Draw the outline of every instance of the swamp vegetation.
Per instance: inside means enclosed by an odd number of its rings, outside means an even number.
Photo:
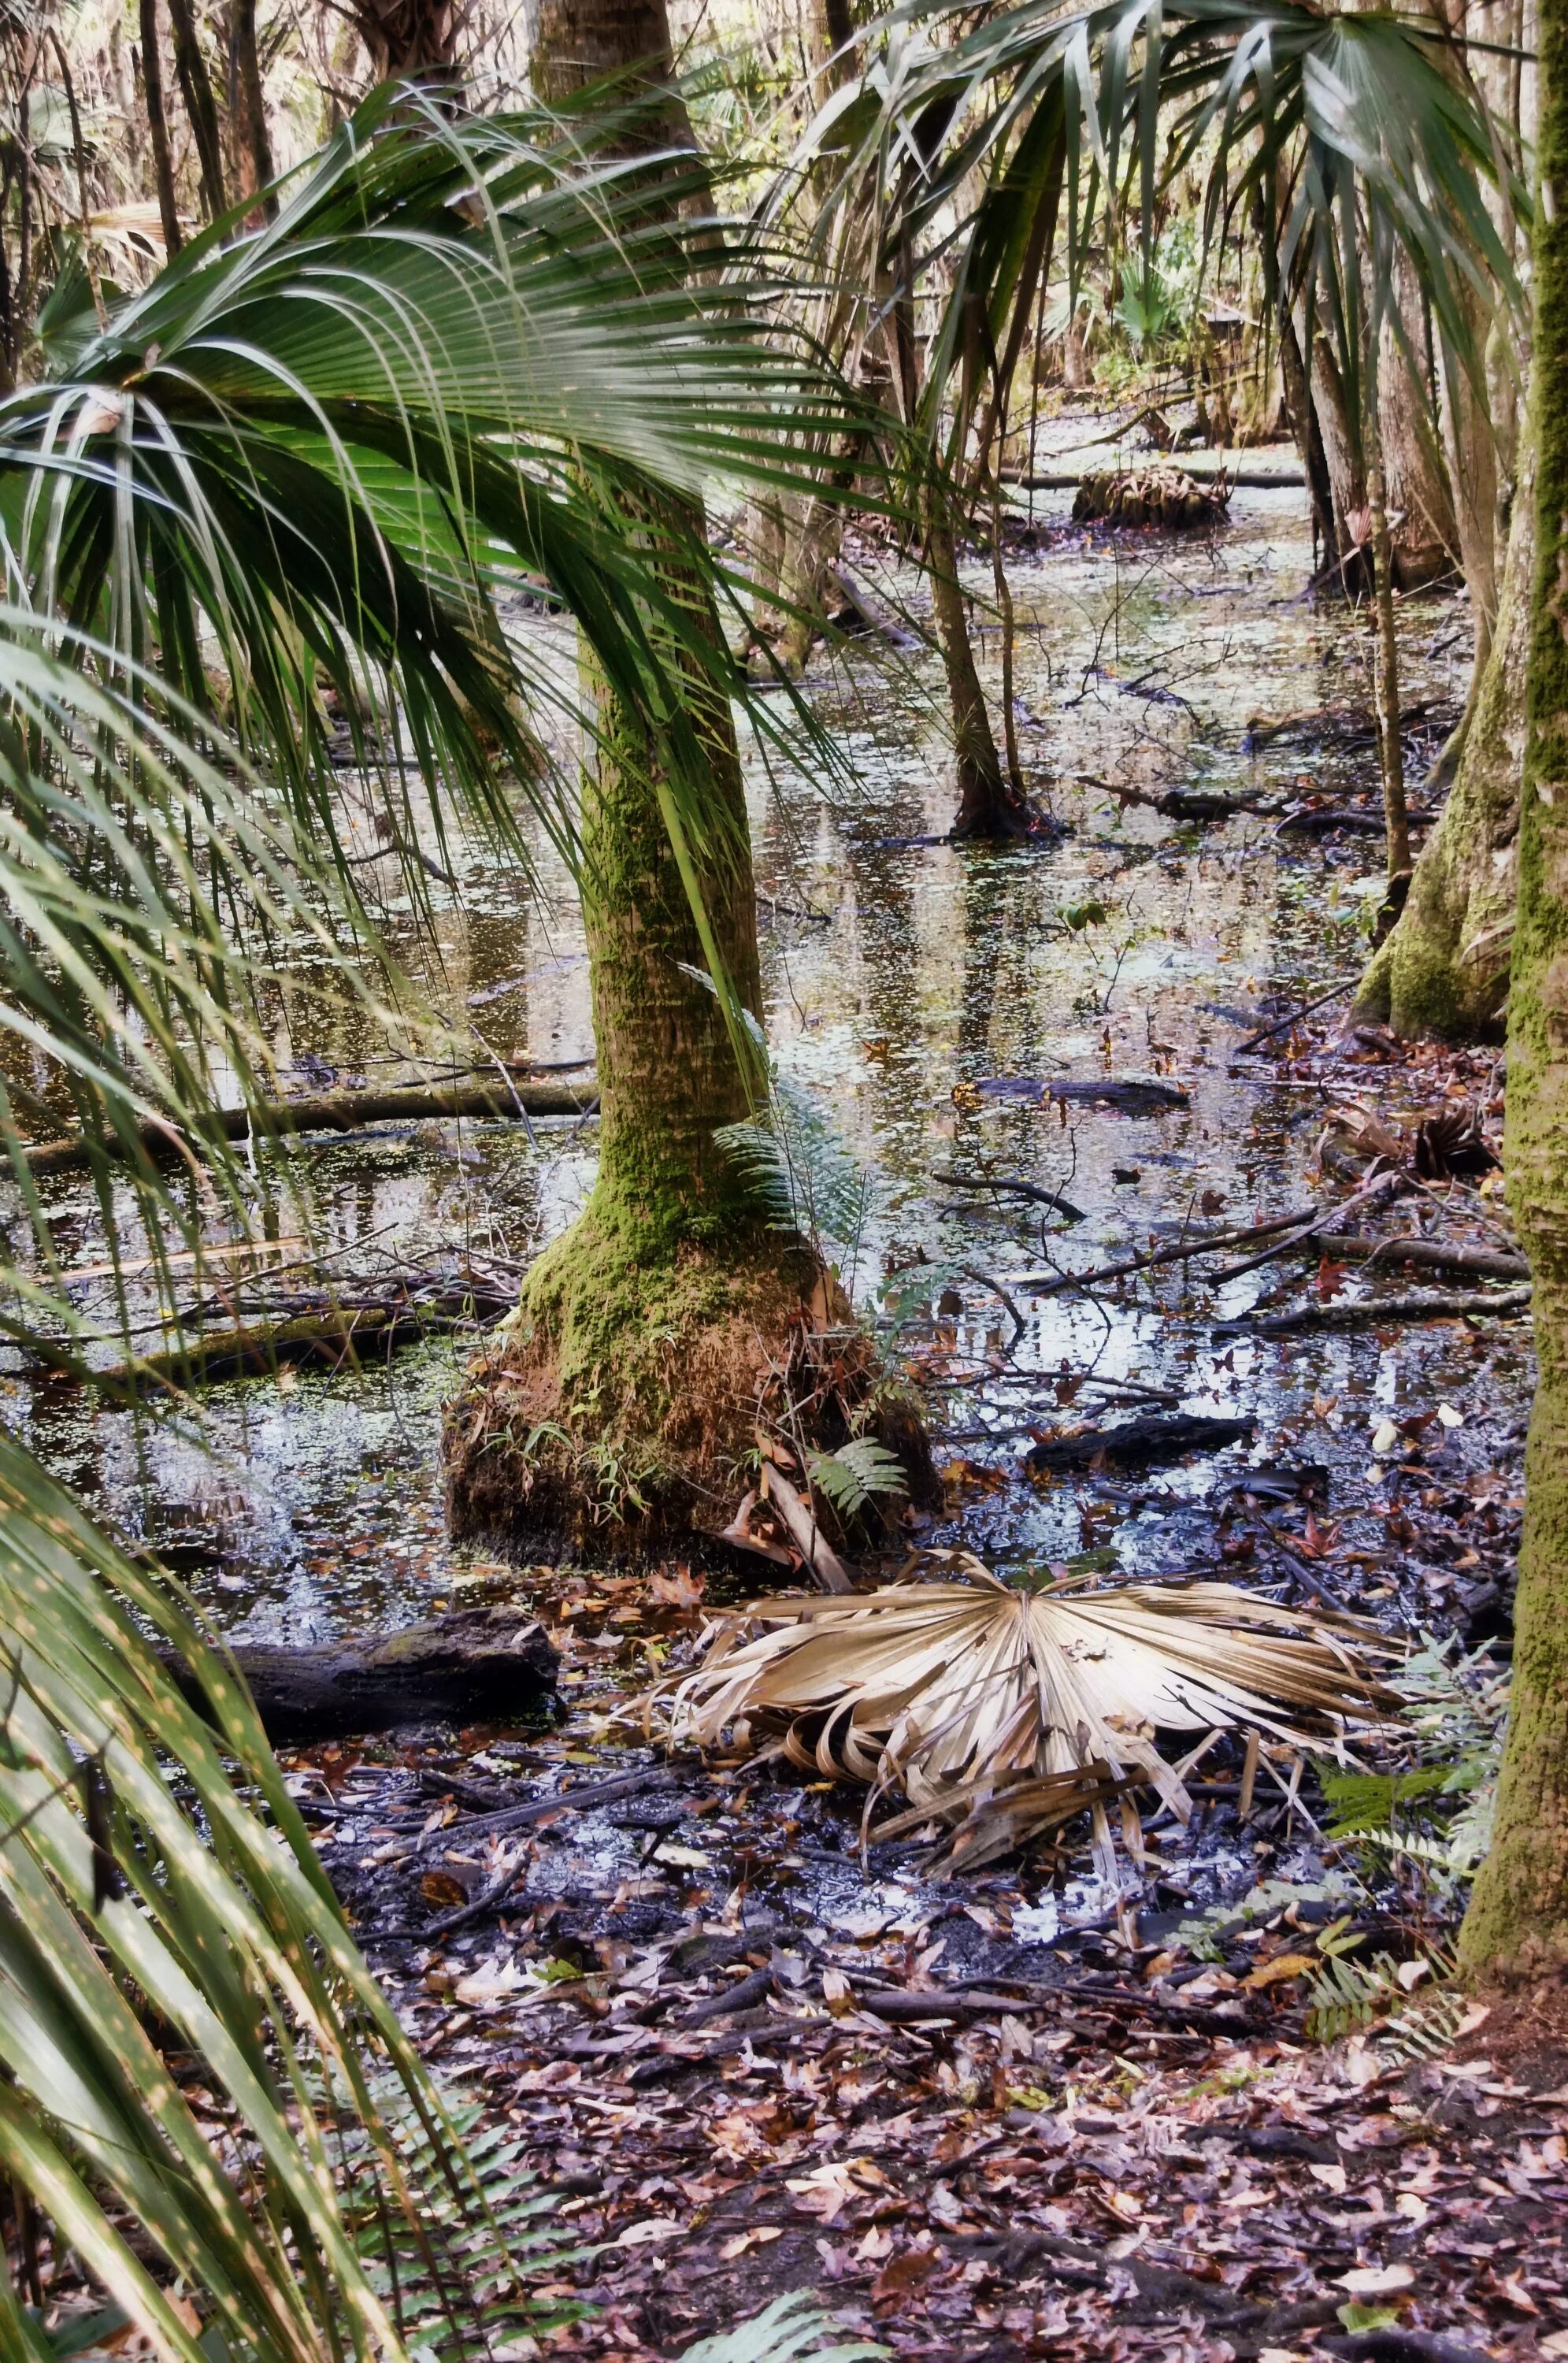
[[[0,2355],[189,2363],[1055,2356],[1452,2363],[1568,2356],[1568,12],[1505,0],[1419,15],[1225,0],[874,9],[797,0],[290,9],[83,4],[0,23],[1,1111],[7,1160],[0,1470]]]

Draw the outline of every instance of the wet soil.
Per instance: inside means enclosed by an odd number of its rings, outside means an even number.
[[[1512,2052],[1453,2111],[1452,2062],[1310,2039],[1300,1974],[1258,1975],[1304,1944],[1302,1912],[1351,1910],[1399,1961],[1444,1934],[1413,1888],[1373,1890],[1275,1766],[1242,1821],[1240,1752],[1214,1751],[1193,1832],[1164,1831],[1113,1904],[1072,1847],[979,1877],[939,1879],[916,1847],[859,1848],[856,1803],[778,1764],[663,1765],[627,1715],[649,1680],[687,1661],[708,1604],[746,1595],[757,1570],[631,1578],[510,1566],[445,1539],[436,1456],[440,1407],[470,1346],[459,1334],[354,1370],[284,1372],[134,1418],[10,1370],[17,1423],[128,1536],[162,1548],[226,1627],[253,1641],[321,1641],[491,1599],[525,1604],[562,1653],[558,1716],[542,1727],[423,1728],[286,1757],[332,1876],[427,2058],[525,2127],[569,2233],[594,2248],[558,2278],[601,2311],[551,2345],[602,2357],[668,2353],[788,2287],[812,2284],[910,2355],[1298,2353],[1341,2328],[1349,2273],[1394,2274],[1376,2303],[1502,2356],[1568,2323],[1560,2262],[1565,2104]],[[1408,1126],[1446,1105],[1501,1125],[1497,1054],[1410,1051],[1324,1007],[1249,1051],[1247,1039],[1355,979],[1380,887],[1364,624],[1303,597],[1311,551],[1299,492],[1238,491],[1226,523],[1198,538],[1083,531],[1043,498],[1010,535],[1021,744],[1052,832],[1001,850],[954,846],[929,666],[874,677],[864,656],[823,652],[809,685],[854,774],[834,794],[752,752],[769,1035],[782,1075],[816,1095],[876,1177],[872,1216],[839,1254],[845,1283],[926,1390],[945,1498],[888,1545],[962,1543],[1013,1579],[1202,1570],[1374,1614],[1392,1631],[1505,1646],[1531,1374],[1528,1318],[1468,1315],[1275,1338],[1227,1327],[1261,1310],[1402,1297],[1429,1277],[1298,1252],[1222,1281],[1211,1257],[1076,1287],[1062,1277],[1353,1192],[1369,1169],[1334,1107]],[[258,1174],[281,1238],[313,1230],[338,1276],[421,1270],[507,1286],[580,1204],[593,1172],[593,1122],[390,1127],[311,1149],[309,1220],[291,1182]],[[429,989],[502,1057],[577,1059],[591,1053],[580,927],[545,855],[534,891],[475,857],[438,928]],[[1438,596],[1401,603],[1413,780],[1462,700],[1465,616]],[[371,1037],[305,980],[278,1020],[282,1055],[312,1087],[380,1071]],[[1483,1248],[1507,1244],[1500,1198],[1475,1176],[1414,1185],[1371,1223]],[[1149,1414],[1150,1404],[1228,1427],[1170,1458],[1081,1448],[1083,1429]],[[61,1262],[91,1267],[103,1241],[89,1193],[53,1185]],[[1132,799],[1173,786],[1265,807],[1197,823]],[[1273,1880],[1304,1891],[1227,1933],[1190,1925]],[[489,1816],[558,1797],[560,1813],[498,1828]],[[569,1790],[625,1778],[616,1798],[579,1810]],[[870,547],[854,558],[891,592],[904,588]]]

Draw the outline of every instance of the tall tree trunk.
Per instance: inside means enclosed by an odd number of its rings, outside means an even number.
[[[461,15],[451,0],[359,0],[353,10],[354,22],[367,49],[377,81],[446,83],[457,78],[456,45]]]
[[[1404,784],[1397,642],[1394,602],[1393,557],[1380,436],[1375,423],[1371,429],[1367,476],[1375,619],[1375,707],[1385,813],[1386,870],[1391,890],[1397,881],[1407,879],[1411,866],[1408,809]]]
[[[686,846],[687,879],[672,845],[669,796],[641,735],[598,677],[584,679],[599,724],[582,779],[583,896],[601,1098],[599,1174],[584,1215],[533,1267],[505,1348],[476,1369],[447,1417],[448,1509],[455,1529],[529,1549],[559,1537],[591,1551],[683,1547],[727,1524],[774,1372],[789,1369],[813,1318],[845,1319],[848,1307],[812,1254],[785,1245],[767,1225],[743,1171],[715,1134],[751,1114],[762,1058],[754,1047],[740,1056],[720,996],[691,973],[722,971],[755,1026],[762,1008],[754,889],[743,780],[731,704],[667,636],[666,659],[688,682],[687,707],[706,759],[712,825],[702,846]],[[650,147],[690,139],[679,100],[657,101],[672,71],[665,0],[545,0],[535,25],[531,72],[536,94],[557,104],[609,72],[639,79],[655,102]],[[652,493],[638,498],[645,545],[666,552],[666,582],[715,648],[723,646],[711,596],[682,553],[703,529],[701,510]]]
[[[257,0],[235,0],[234,39],[244,131],[242,154],[246,167],[247,194],[267,190],[275,174],[267,120],[265,89],[260,61],[257,25]],[[267,218],[276,216],[277,198],[270,196],[264,201]]]
[[[1531,1266],[1539,1375],[1526,1457],[1526,1503],[1518,1572],[1511,1705],[1491,1851],[1479,1875],[1462,1934],[1462,1957],[1473,1973],[1509,1976],[1568,1963],[1568,0],[1540,0],[1538,49],[1540,85],[1534,246],[1535,338],[1532,384],[1537,460],[1536,533],[1518,866],[1518,901],[1509,1000],[1506,1166],[1510,1208]]]
[[[157,0],[139,0],[139,16],[142,76],[159,205],[167,257],[171,260],[180,250],[182,241],[177,209],[167,116],[165,107]]]
[[[1495,1030],[1506,998],[1517,889],[1517,860],[1534,548],[1534,471],[1532,441],[1527,434],[1518,455],[1516,497],[1495,632],[1461,750],[1454,782],[1440,819],[1416,862],[1407,904],[1394,930],[1371,962],[1358,994],[1358,1011],[1385,1020],[1406,1039],[1428,1034],[1473,1039]]]
[[[1397,254],[1393,268],[1393,294],[1399,315],[1400,336],[1387,318],[1383,324],[1378,371],[1378,438],[1391,534],[1395,582],[1400,590],[1413,590],[1452,571],[1462,555],[1453,502],[1438,436],[1436,389],[1428,364],[1428,329],[1419,286],[1408,259]]]
[[[193,0],[170,0],[175,63],[197,151],[204,198],[209,219],[216,219],[226,208],[218,112],[206,61],[200,44]]]
[[[970,638],[966,599],[959,578],[956,547],[945,488],[933,483],[927,501],[926,554],[935,625],[946,677],[954,740],[958,807],[952,834],[958,838],[1003,841],[1029,834],[1029,809],[1009,783],[996,746]]]

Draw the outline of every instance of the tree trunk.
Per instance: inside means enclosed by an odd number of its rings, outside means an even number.
[[[1519,887],[1509,1003],[1506,1165],[1510,1209],[1532,1270],[1539,1377],[1527,1449],[1525,1517],[1519,1560],[1511,1705],[1491,1851],[1480,1872],[1461,1936],[1462,1957],[1473,1973],[1509,1977],[1568,1962],[1568,0],[1540,0],[1538,47],[1540,68],[1539,195],[1534,223],[1536,532],[1518,865]]]
[[[359,0],[353,11],[354,22],[366,47],[377,82],[447,83],[456,78],[456,42],[460,18],[451,0]]]
[[[664,630],[664,658],[687,684],[686,708],[707,762],[710,825],[702,844],[672,842],[673,800],[640,735],[599,679],[584,680],[598,719],[582,784],[583,899],[601,1097],[599,1175],[584,1215],[534,1266],[504,1344],[476,1367],[447,1418],[448,1513],[454,1528],[525,1552],[558,1543],[613,1557],[693,1545],[727,1524],[765,1407],[803,1354],[808,1331],[849,1320],[849,1307],[810,1247],[781,1243],[719,1131],[749,1116],[765,1083],[762,1052],[700,976],[724,982],[755,1028],[762,1007],[753,876],[742,772],[731,704]],[[691,136],[679,97],[657,101],[672,70],[665,0],[545,0],[536,21],[530,71],[539,98],[558,104],[609,72],[634,79],[656,103],[638,143],[685,145]],[[719,620],[689,558],[703,517],[670,494],[637,494],[644,546],[665,553],[668,586],[718,649]]]
[[[953,832],[954,838],[1002,841],[1029,834],[1028,808],[1007,782],[994,738],[969,636],[966,600],[958,576],[956,548],[945,495],[941,486],[933,486],[928,496],[926,550],[935,624],[946,676],[953,728],[958,804]]]
[[[169,131],[164,100],[157,0],[139,0],[142,74],[157,193],[167,257],[171,260],[180,251],[182,241],[176,203]]]
[[[193,0],[170,0],[175,63],[197,151],[204,197],[209,219],[216,219],[226,208],[222,161],[222,145],[215,98],[199,38]]]
[[[237,75],[244,123],[243,161],[246,170],[246,194],[254,194],[268,189],[275,174],[266,113],[266,96],[259,55],[257,27],[257,0],[235,0],[235,41]],[[265,199],[266,217],[274,218],[278,207],[275,196]]]
[[[1460,1039],[1481,1037],[1496,1029],[1507,994],[1509,953],[1517,892],[1517,860],[1534,545],[1534,463],[1528,435],[1519,452],[1518,483],[1496,629],[1462,747],[1454,782],[1441,817],[1416,863],[1407,904],[1393,932],[1368,968],[1356,1001],[1359,1012],[1384,1019],[1406,1039],[1428,1034]]]
[[[1393,557],[1379,433],[1374,426],[1367,474],[1375,616],[1375,709],[1385,813],[1386,870],[1391,890],[1397,881],[1408,878],[1411,865],[1408,810],[1404,785],[1397,645],[1394,604]]]
[[[1419,286],[1408,260],[1397,254],[1393,271],[1395,299],[1398,306],[1403,344],[1388,320],[1382,327],[1378,371],[1378,437],[1387,509],[1390,513],[1394,581],[1401,591],[1411,591],[1453,571],[1461,553],[1453,505],[1428,384],[1412,372],[1411,360],[1420,368],[1427,351],[1427,329]]]

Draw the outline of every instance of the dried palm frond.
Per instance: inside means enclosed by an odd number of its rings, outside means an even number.
[[[1389,1645],[1354,1620],[1295,1610],[1223,1583],[1014,1591],[963,1552],[923,1555],[963,1580],[901,1582],[865,1596],[756,1603],[723,1619],[697,1671],[661,1686],[649,1700],[649,1716],[661,1708],[670,1743],[713,1747],[739,1721],[782,1726],[785,1753],[805,1769],[868,1785],[867,1824],[878,1798],[897,1783],[912,1810],[887,1829],[933,1817],[971,1825],[982,1809],[989,1828],[1011,1831],[991,1852],[1091,1806],[1101,1828],[1106,1797],[1129,1785],[1150,1785],[1184,1821],[1191,1807],[1180,1769],[1159,1754],[1156,1734],[1253,1729],[1292,1747],[1334,1747],[1348,1726],[1377,1726],[1397,1703],[1370,1669]]]

